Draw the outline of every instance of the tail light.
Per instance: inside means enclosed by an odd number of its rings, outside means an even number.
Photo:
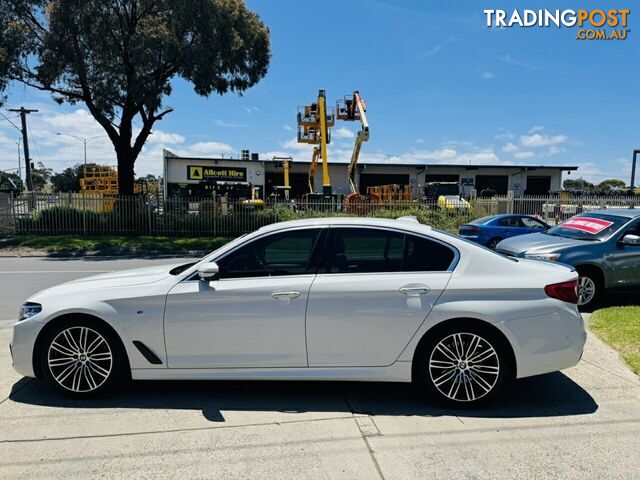
[[[570,303],[574,304],[578,304],[578,284],[577,279],[573,281],[565,282],[553,284],[545,286],[545,292],[549,297],[553,298]]]

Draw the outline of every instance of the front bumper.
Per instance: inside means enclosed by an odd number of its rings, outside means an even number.
[[[27,377],[35,377],[33,361],[33,356],[36,339],[44,324],[32,319],[27,319],[14,324],[12,336],[10,343],[10,348],[12,359],[14,369],[20,374]]]

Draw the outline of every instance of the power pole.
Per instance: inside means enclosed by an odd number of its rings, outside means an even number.
[[[22,133],[24,153],[26,169],[25,171],[26,177],[27,191],[32,192],[33,190],[33,185],[31,171],[31,159],[29,153],[28,135],[27,130],[26,115],[35,112],[39,111],[35,109],[25,109],[23,106],[19,109],[9,109],[10,112],[16,112],[20,114],[21,119]]]

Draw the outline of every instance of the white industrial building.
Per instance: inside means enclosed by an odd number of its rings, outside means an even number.
[[[501,195],[511,191],[516,195],[542,195],[561,189],[564,172],[577,171],[578,166],[500,165],[422,164],[378,163],[361,162],[357,168],[356,181],[363,194],[369,186],[394,184],[411,186],[415,197],[420,197],[425,183],[436,181],[455,181],[465,186],[465,190],[474,189],[479,192],[489,188]],[[273,193],[275,186],[283,184],[283,171],[270,159],[260,159],[258,154],[237,158],[216,158],[182,157],[164,149],[164,190],[167,196],[199,197],[208,195],[207,186],[216,181],[225,182],[247,182],[259,188],[263,197]],[[292,199],[307,193],[309,162],[292,162],[290,179]],[[329,162],[329,171],[334,194],[349,194],[346,163]],[[316,191],[322,191],[321,165],[318,165],[316,176]]]

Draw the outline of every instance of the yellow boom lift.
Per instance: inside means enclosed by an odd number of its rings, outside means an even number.
[[[318,145],[314,150],[309,172],[309,179],[310,195],[315,195],[314,177],[317,164],[318,156],[322,159],[322,166],[323,188],[322,196],[326,199],[332,199],[333,194],[328,169],[327,146],[330,142],[330,128],[334,126],[335,122],[335,114],[326,104],[326,95],[324,90],[319,90],[316,103],[315,103],[298,108],[297,121],[298,128],[297,137],[297,142]]]
[[[347,211],[358,210],[363,208],[370,209],[369,204],[380,204],[380,197],[375,193],[370,192],[366,195],[361,195],[358,186],[355,181],[355,176],[359,157],[361,149],[363,143],[369,140],[369,126],[366,114],[366,104],[364,100],[360,95],[359,91],[354,91],[352,95],[348,95],[337,102],[336,111],[336,115],[339,120],[348,121],[360,121],[361,127],[357,133],[353,150],[348,168],[348,177],[350,192],[344,200]]]
[[[283,185],[279,185],[274,187],[275,191],[275,196],[279,199],[283,198],[287,203],[290,199],[290,192],[291,188],[290,183],[290,168],[292,161],[292,157],[273,157],[273,161],[276,168],[283,168]]]

